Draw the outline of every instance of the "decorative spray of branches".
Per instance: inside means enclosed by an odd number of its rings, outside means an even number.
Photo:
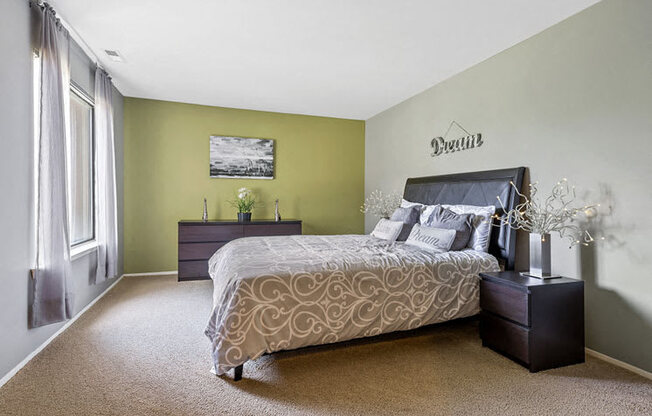
[[[505,213],[502,217],[497,214],[493,217],[498,220],[498,225],[507,225],[512,228],[538,234],[544,239],[546,234],[556,232],[561,237],[569,240],[571,247],[578,244],[587,246],[595,240],[588,230],[584,229],[577,223],[578,215],[591,218],[597,215],[597,208],[601,204],[578,206],[573,206],[576,198],[575,187],[569,185],[565,177],[553,187],[550,195],[542,202],[536,198],[538,182],[530,185],[530,198],[523,195],[511,181],[510,183],[519,197],[523,198],[523,202],[510,211],[506,211],[503,201],[498,196],[497,198]]]
[[[383,218],[389,218],[396,208],[400,206],[402,195],[397,192],[391,192],[386,194],[379,190],[374,190],[365,200],[364,204],[360,209],[362,213],[369,213],[377,215]]]

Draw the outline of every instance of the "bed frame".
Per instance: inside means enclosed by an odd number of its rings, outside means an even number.
[[[497,198],[498,195],[508,211],[512,209],[519,203],[519,198],[512,184],[521,191],[525,169],[524,167],[436,176],[412,178],[407,179],[403,198],[411,202],[416,202],[428,205],[441,204],[455,205],[460,204],[481,206],[496,205],[496,214],[501,216],[505,214]],[[489,253],[496,257],[506,270],[513,270],[515,259],[516,231],[505,225],[492,229]]]
[[[481,206],[496,205],[496,215],[505,215],[502,207],[496,197],[500,196],[507,211],[513,208],[520,202],[512,183],[520,190],[522,185],[525,167],[516,168],[413,178],[408,178],[405,187],[403,198],[411,202],[416,202],[429,205],[440,204],[460,204]],[[506,270],[513,270],[514,266],[516,245],[516,231],[503,224],[492,231],[489,249],[489,253],[496,257]],[[243,364],[234,368],[234,381],[242,379]]]

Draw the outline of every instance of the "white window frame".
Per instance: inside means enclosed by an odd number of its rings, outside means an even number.
[[[40,148],[40,110],[41,88],[41,59],[39,50],[33,49],[32,61],[33,113],[33,144],[34,148],[33,155],[33,200],[33,241],[38,242],[38,206],[39,184],[39,170]],[[36,260],[33,269],[37,268]]]
[[[92,163],[92,167],[91,171],[92,175],[92,201],[93,223],[93,235],[91,239],[74,244],[71,243],[70,251],[71,261],[96,251],[98,245],[97,238],[98,228],[97,213],[97,179],[96,141],[94,133],[95,113],[95,104],[93,98],[88,95],[84,90],[71,80],[70,85],[70,94],[73,94],[88,104],[92,108],[91,119],[91,145],[92,149],[91,153]],[[72,159],[71,155],[72,143],[69,142],[67,155],[68,165],[68,194],[69,206],[71,206],[71,201],[72,191],[71,187],[72,181]],[[69,221],[69,234],[71,231],[71,221]],[[70,107],[66,110],[70,113]],[[69,136],[69,141],[73,138]]]

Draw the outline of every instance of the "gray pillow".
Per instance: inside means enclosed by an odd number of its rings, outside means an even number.
[[[401,232],[398,237],[396,241],[406,241],[412,230],[413,226],[419,222],[420,210],[420,206],[409,206],[411,207],[397,208],[389,219],[392,221],[400,221],[404,224]]]
[[[447,229],[451,229],[456,231],[456,235],[450,250],[453,251],[459,251],[466,247],[470,239],[473,227],[474,214],[458,214],[437,204],[429,217],[426,226]]]

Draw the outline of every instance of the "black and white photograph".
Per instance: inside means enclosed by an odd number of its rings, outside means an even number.
[[[270,179],[274,179],[274,140],[268,139],[222,136],[210,136],[210,178],[239,178]]]

